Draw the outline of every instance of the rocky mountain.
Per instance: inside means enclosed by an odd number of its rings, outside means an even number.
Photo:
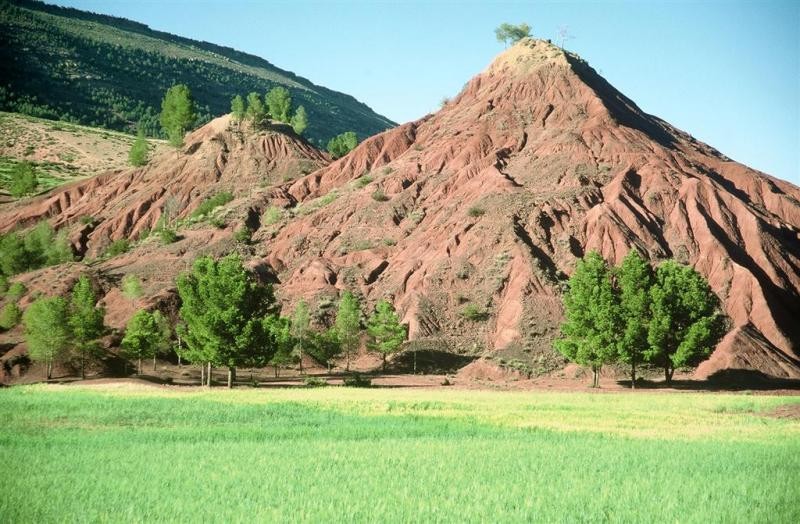
[[[372,137],[346,156],[332,163],[284,128],[255,133],[237,129],[224,117],[189,135],[183,152],[164,154],[144,169],[109,174],[0,210],[0,226],[6,230],[47,217],[58,226],[71,228],[76,249],[93,257],[113,238],[137,238],[157,221],[171,200],[177,219],[187,219],[204,198],[226,188],[236,198],[217,213],[225,222],[221,229],[204,222],[185,222],[178,242],[163,247],[151,239],[139,243],[130,253],[93,264],[71,264],[71,273],[89,272],[100,282],[115,323],[121,326],[133,307],[121,299],[115,283],[126,272],[141,274],[146,283],[145,305],[174,306],[174,276],[199,254],[238,250],[263,277],[279,282],[278,291],[287,305],[306,297],[318,322],[324,322],[339,291],[355,290],[370,306],[383,297],[390,297],[408,324],[414,344],[452,351],[495,354],[526,361],[543,373],[563,364],[551,347],[562,317],[561,292],[578,259],[594,248],[616,262],[634,247],[655,262],[671,257],[692,265],[705,276],[721,299],[734,327],[697,373],[703,377],[723,369],[755,369],[775,377],[800,377],[800,235],[800,188],[745,167],[636,106],[578,57],[544,41],[525,39],[502,54],[438,112]],[[70,272],[49,269],[22,276],[32,288],[52,286]],[[234,243],[233,232],[244,222],[255,230],[251,246]],[[79,223],[82,215],[95,217],[91,227]]]
[[[130,132],[135,132],[139,122],[154,137],[159,132],[158,115],[164,91],[175,83],[185,83],[190,87],[198,105],[201,124],[229,110],[232,96],[256,91],[261,94],[276,86],[288,88],[296,105],[303,105],[308,112],[310,124],[305,134],[316,143],[323,144],[331,137],[346,131],[355,131],[362,139],[391,127],[395,124],[352,97],[317,85],[291,72],[280,69],[264,59],[229,48],[153,30],[139,22],[26,0],[3,0],[0,6],[0,109]]]

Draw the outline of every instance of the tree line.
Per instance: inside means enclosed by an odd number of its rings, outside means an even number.
[[[239,367],[259,368],[272,365],[277,373],[281,366],[298,363],[302,372],[303,355],[309,355],[330,368],[336,358],[344,356],[346,372],[366,333],[367,348],[381,353],[385,370],[387,356],[399,351],[408,333],[389,301],[381,300],[365,321],[358,298],[346,290],[340,298],[334,322],[327,329],[312,326],[308,304],[300,300],[290,317],[282,317],[271,285],[261,283],[246,269],[238,255],[230,255],[218,260],[208,257],[197,258],[191,270],[178,277],[177,286],[181,304],[176,317],[171,319],[159,311],[138,310],[128,322],[120,344],[123,357],[137,361],[137,373],[142,373],[142,361],[164,353],[174,352],[180,360],[200,365],[202,384],[210,386],[212,369],[221,367],[228,369],[228,386],[232,387]],[[70,301],[60,297],[39,297],[21,315],[31,360],[45,363],[46,377],[50,379],[53,360],[66,356],[79,357],[83,378],[86,360],[96,354],[99,339],[109,331],[104,327],[104,310],[96,306],[97,298],[87,277],[83,275],[74,286]],[[141,284],[136,277],[126,276],[122,282],[122,293],[134,303],[142,294]]]
[[[610,266],[598,252],[591,252],[579,262],[564,296],[565,320],[561,327],[562,337],[555,342],[555,348],[569,360],[592,369],[594,388],[599,385],[599,372],[604,364],[621,363],[630,366],[631,386],[635,388],[637,367],[644,363],[663,368],[666,383],[670,385],[675,369],[697,364],[708,356],[726,331],[727,325],[718,300],[703,277],[691,267],[667,259],[654,268],[633,248],[618,266]]]

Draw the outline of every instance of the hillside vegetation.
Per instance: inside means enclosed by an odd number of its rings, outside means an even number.
[[[490,515],[493,522],[767,522],[796,522],[798,517],[796,471],[800,466],[798,421],[769,416],[777,409],[790,409],[797,400],[778,396],[739,396],[714,394],[646,395],[526,393],[343,388],[217,391],[213,393],[120,384],[87,388],[39,386],[0,390],[0,438],[4,444],[5,469],[0,481],[0,513],[10,522],[93,521],[190,521],[210,517],[215,521],[235,521],[244,514],[253,521],[336,522],[464,522]]]
[[[152,30],[145,25],[133,21],[25,0],[0,1],[0,75],[4,80],[0,90],[0,109],[131,132],[141,120],[149,136],[159,135],[158,114],[164,91],[177,82],[189,85],[198,104],[199,125],[230,110],[230,99],[237,94],[255,92],[263,93],[276,86],[286,86],[297,105],[303,105],[308,113],[309,125],[305,135],[320,146],[339,133],[352,130],[362,138],[382,131],[395,124],[350,96],[315,85],[304,78],[278,68],[261,58],[228,48]]]
[[[65,183],[111,170],[128,168],[128,152],[136,138],[123,133],[37,118],[24,115],[0,112],[0,194],[7,193],[10,173],[14,166],[20,162],[30,162],[35,168],[39,182],[38,193]],[[150,155],[156,155],[168,149],[165,141],[150,139]]]

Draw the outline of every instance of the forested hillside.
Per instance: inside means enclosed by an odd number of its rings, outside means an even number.
[[[140,121],[150,136],[159,135],[158,116],[161,100],[167,88],[176,83],[185,83],[190,87],[197,102],[200,124],[230,110],[230,99],[235,95],[255,91],[262,94],[279,84],[289,89],[296,105],[303,105],[308,112],[310,124],[305,134],[311,140],[319,144],[344,131],[354,131],[363,139],[395,124],[350,96],[318,86],[303,78],[274,66],[264,59],[228,48],[152,30],[145,25],[133,21],[25,0],[0,1],[0,109],[125,131],[133,131]]]

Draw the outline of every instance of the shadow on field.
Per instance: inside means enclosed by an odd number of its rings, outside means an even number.
[[[730,369],[716,372],[706,380],[674,379],[669,387],[664,381],[637,380],[636,389],[647,389],[656,390],[665,388],[686,391],[733,391],[756,390],[760,391],[779,390],[800,390],[800,380],[779,378],[771,376],[755,370]],[[624,387],[630,387],[630,380],[622,380],[617,383]]]

